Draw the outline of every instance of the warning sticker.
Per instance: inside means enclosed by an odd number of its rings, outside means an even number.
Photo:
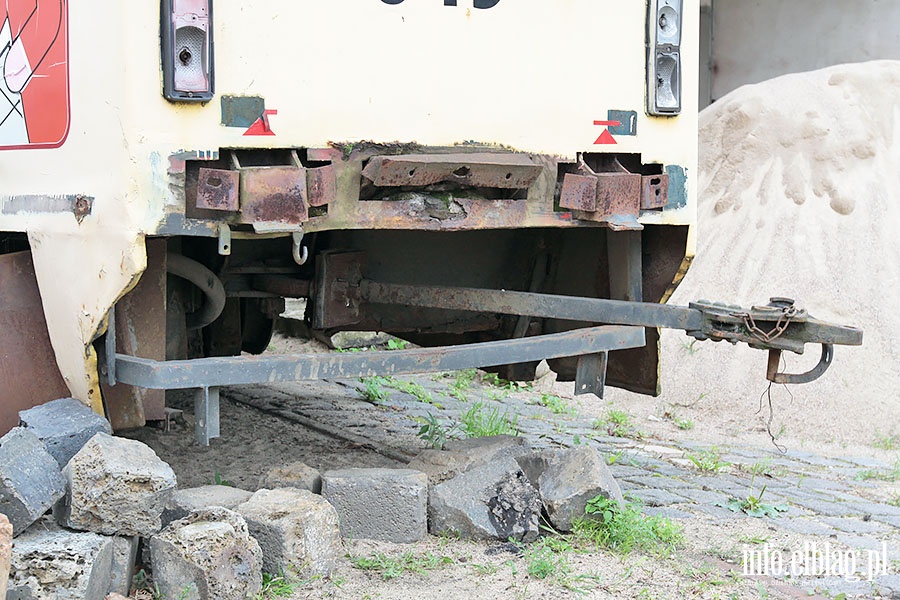
[[[6,0],[0,4],[0,149],[53,148],[61,146],[65,140],[69,127],[69,80],[68,57],[67,0]]]

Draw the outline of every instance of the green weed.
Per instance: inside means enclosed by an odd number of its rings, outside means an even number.
[[[642,514],[639,506],[631,503],[622,503],[599,495],[587,502],[585,517],[575,521],[574,530],[577,537],[603,548],[622,554],[627,554],[634,550],[644,551],[662,556],[669,556],[683,541],[683,533],[681,527],[669,519],[658,516],[650,516]]]
[[[409,342],[398,338],[392,338],[388,340],[386,346],[387,350],[402,350],[408,347]]]
[[[360,392],[364,399],[375,404],[380,404],[385,402],[389,399],[390,395],[384,388],[386,384],[386,378],[379,376],[361,378],[360,381],[364,387]]]
[[[449,428],[440,422],[434,415],[429,412],[426,417],[421,419],[421,426],[417,435],[421,439],[427,442],[433,448],[438,449],[442,449],[446,442],[459,427],[455,426]]]
[[[877,435],[873,444],[875,447],[890,451],[900,449],[900,434],[892,433],[893,434],[881,435]]]
[[[577,409],[565,400],[556,395],[544,393],[534,403],[549,409],[553,414],[560,415],[566,415],[575,416],[577,413]]]
[[[639,439],[643,437],[642,433],[636,430],[633,424],[631,417],[626,412],[619,410],[609,410],[604,419],[598,419],[593,422],[593,428],[606,431],[608,435],[615,437],[625,437]]]
[[[686,458],[692,462],[697,469],[703,472],[713,473],[717,473],[728,467],[732,463],[722,460],[720,452],[714,448],[700,451],[695,454],[686,454]]]
[[[226,486],[233,487],[233,483],[223,477],[218,471],[219,470],[214,470],[214,473],[212,481],[214,485]]]
[[[894,482],[900,480],[900,460],[898,460],[893,467],[886,469],[869,469],[858,472],[856,476],[856,480],[876,480],[888,482]]]
[[[764,485],[758,496],[750,494],[745,499],[733,498],[724,503],[720,502],[715,504],[735,512],[743,512],[749,516],[754,517],[777,517],[780,512],[784,512],[788,510],[787,506],[783,505],[771,505],[762,502],[762,498],[766,489]]]
[[[447,556],[439,556],[429,553],[417,556],[411,550],[401,555],[391,556],[381,553],[377,553],[368,557],[350,557],[351,566],[358,569],[375,571],[381,574],[384,580],[394,579],[408,572],[422,574],[427,571],[445,567],[453,563],[453,559]]]
[[[283,597],[288,597],[293,594],[297,584],[286,577],[282,574],[278,575],[274,575],[269,573],[263,573],[262,578],[262,591],[257,595],[257,600],[268,600],[272,598]]]
[[[477,402],[461,415],[461,428],[466,437],[472,438],[499,435],[518,435],[517,416],[510,417],[507,411],[501,414],[498,408],[487,410],[482,402]]]

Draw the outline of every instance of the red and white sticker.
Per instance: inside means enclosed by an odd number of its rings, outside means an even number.
[[[607,121],[594,120],[594,126],[603,126],[603,131],[593,144],[597,145],[618,144],[607,128],[610,127],[617,127],[621,125],[620,121],[605,120]]]
[[[0,149],[53,148],[62,146],[68,133],[70,120],[69,89],[67,0],[4,0],[0,5]]]

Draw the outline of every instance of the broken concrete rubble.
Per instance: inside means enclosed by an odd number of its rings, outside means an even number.
[[[472,469],[450,480],[432,487],[429,496],[429,515],[430,531],[435,534],[446,532],[456,533],[465,538],[532,541],[538,536],[538,521],[541,511],[541,502],[537,492],[514,459],[506,457]]]
[[[317,494],[321,493],[322,481],[319,471],[301,462],[296,462],[285,465],[275,466],[261,477],[257,489],[300,488]]]
[[[111,584],[113,542],[112,538],[88,532],[72,532],[57,527],[52,522],[43,521],[17,537],[13,547],[8,591],[6,596],[7,600],[82,600],[106,597]]]
[[[13,529],[6,516],[0,513],[0,598],[6,598],[7,590],[7,586],[10,569],[11,556],[13,536]]]
[[[178,489],[173,492],[167,502],[161,517],[163,527],[176,520],[187,517],[190,513],[200,510],[217,506],[229,509],[233,509],[249,499],[254,493],[230,486],[216,485],[208,485],[194,488]]]
[[[574,448],[549,450],[520,457],[517,460],[527,477],[539,492],[545,511],[553,527],[559,531],[570,531],[574,520],[584,515],[587,502],[598,495],[623,502],[622,493],[605,462],[597,452],[588,446],[578,446]]]
[[[56,461],[47,451],[40,439],[31,431],[20,427],[15,427],[0,439],[0,511],[7,516],[13,527],[13,532],[17,536],[23,532],[57,502],[65,493],[65,480]]]
[[[255,597],[262,587],[262,555],[259,544],[249,534],[246,522],[238,513],[222,508],[212,508],[193,513],[186,518],[175,521],[150,539],[154,581],[164,598],[177,598],[183,600],[242,600]]]
[[[100,432],[111,434],[112,429],[108,421],[79,400],[72,398],[63,398],[19,412],[19,417],[21,425],[36,434],[59,464],[60,469],[64,468],[69,461],[93,435]]]
[[[332,505],[322,497],[307,490],[292,488],[283,488],[275,490],[259,490],[247,501],[235,509],[246,521],[251,535],[258,541],[263,553],[263,569],[270,573],[285,573],[305,579],[316,576],[330,576],[336,567],[338,559],[341,555],[341,539],[337,513]]]
[[[106,534],[150,536],[161,529],[161,514],[176,484],[175,475],[170,466],[158,458],[154,451],[141,442],[100,433],[94,435],[69,462],[63,472],[67,485],[66,498],[53,509],[60,525],[74,529]]]
[[[408,464],[408,468],[426,473],[430,484],[435,485],[448,480],[475,467],[485,464],[499,457],[516,457],[528,453],[530,449],[524,438],[505,435],[449,441],[442,450],[424,450]]]
[[[336,509],[340,517],[341,534],[346,538],[379,540],[400,543],[410,543],[422,539],[427,533],[428,478],[425,473],[409,469],[361,468],[331,470],[323,475],[323,495]]]

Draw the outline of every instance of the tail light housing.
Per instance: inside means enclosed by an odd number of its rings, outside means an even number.
[[[163,94],[166,99],[173,102],[207,102],[214,96],[214,77],[212,15],[212,0],[162,0],[161,9],[161,40],[163,83]]]
[[[647,111],[649,115],[666,116],[678,115],[681,110],[681,55],[680,51],[683,16],[683,0],[650,0],[648,20],[648,68]]]

